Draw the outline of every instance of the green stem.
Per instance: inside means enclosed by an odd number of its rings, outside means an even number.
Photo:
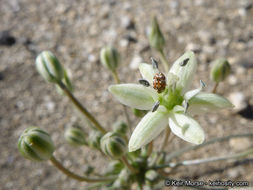
[[[92,114],[88,112],[88,111],[74,96],[66,87],[61,81],[59,82],[58,83],[58,84],[65,93],[76,107],[80,110],[82,114],[83,114],[94,124],[96,128],[104,134],[106,133],[106,131],[101,125],[93,116]]]
[[[215,138],[209,141],[203,143],[199,145],[191,146],[186,147],[172,153],[167,156],[166,161],[169,162],[174,158],[178,157],[185,153],[189,151],[198,149],[203,147],[217,142],[221,142],[229,140],[232,138],[236,138],[249,137],[253,137],[253,133],[245,133],[247,134],[230,135],[230,136]]]
[[[212,89],[212,93],[216,93],[218,85],[219,85],[219,82],[216,82],[214,88]]]
[[[117,84],[120,84],[120,79],[119,79],[117,71],[113,71],[112,74],[114,79]]]
[[[112,181],[116,179],[114,178],[91,178],[78,175],[72,172],[67,169],[53,156],[50,159],[50,160],[55,167],[57,168],[66,175],[70,177],[79,181],[91,182],[95,182]]]
[[[131,126],[131,122],[129,116],[127,112],[127,109],[125,105],[123,105],[123,110],[128,124],[131,131],[131,127],[129,126]],[[112,74],[114,79],[117,84],[120,84],[120,79],[119,79],[117,71],[113,71]]]
[[[138,182],[138,186],[140,188],[137,190],[143,190],[143,186],[142,183]]]
[[[168,141],[169,136],[171,131],[170,130],[169,125],[168,128],[167,127],[165,135],[163,141],[163,142],[160,149],[160,152],[164,152],[163,151]]]
[[[164,52],[162,49],[158,51],[160,56],[161,60],[162,63],[166,73],[168,73],[169,69],[169,62],[168,64],[165,54],[164,56]]]
[[[153,141],[151,141],[148,146],[148,151],[147,155],[150,156],[153,150]]]
[[[232,159],[236,159],[248,156],[248,155],[253,154],[253,148],[249,149],[249,150],[234,154],[226,156],[217,157],[213,157],[204,159],[188,160],[183,161],[181,162],[165,164],[164,165],[156,166],[155,169],[159,169],[168,167],[173,168],[180,166],[187,166],[200,164],[205,163],[217,161],[228,160]]]
[[[123,155],[121,159],[120,159],[128,168],[132,173],[136,173],[139,171],[135,169],[135,167],[134,169],[132,165],[130,165],[126,157],[124,156]]]

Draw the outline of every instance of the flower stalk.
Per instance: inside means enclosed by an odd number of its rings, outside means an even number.
[[[161,146],[160,151],[161,152],[164,150],[169,138],[170,133],[171,131],[169,127],[166,129],[166,132],[163,140],[163,142]]]
[[[50,160],[53,165],[62,172],[66,175],[69,176],[69,177],[79,181],[92,182],[99,182],[108,181],[112,181],[116,178],[113,177],[101,178],[93,178],[81,176],[74,173],[67,169],[53,156],[52,156]]]
[[[126,157],[124,156],[122,156],[120,160],[124,163],[127,168],[133,173],[137,173],[139,171],[136,169],[131,165],[130,165]]]
[[[212,93],[216,93],[219,83],[220,82],[216,82],[212,90]]]
[[[131,131],[131,127],[130,126],[131,126],[131,122],[129,116],[127,112],[127,109],[125,105],[123,105],[123,109],[125,117],[126,117],[127,123],[129,125],[129,127]],[[112,72],[112,74],[116,84],[120,84],[120,79],[119,79],[117,71],[116,70]]]
[[[209,141],[207,141],[199,145],[191,146],[186,147],[172,153],[167,156],[166,161],[169,162],[173,159],[180,156],[185,153],[193,150],[197,150],[198,149],[206,146],[212,144],[216,143],[221,142],[227,141],[233,138],[238,138],[249,137],[247,138],[253,137],[253,133],[245,133],[247,134],[243,134],[231,135],[223,137],[215,138]]]
[[[181,161],[183,162],[171,163],[158,166],[155,166],[154,169],[159,169],[168,167],[173,168],[175,168],[181,166],[187,166],[201,164],[210,162],[226,160],[237,159],[245,157],[249,155],[253,154],[253,148],[249,148],[251,149],[234,154],[226,156],[216,157],[207,158],[203,159],[187,160]]]
[[[58,84],[60,87],[65,93],[76,107],[80,110],[82,114],[86,116],[94,125],[101,133],[105,134],[106,132],[106,131],[101,125],[87,109],[79,102],[64,84],[60,81],[59,80]]]

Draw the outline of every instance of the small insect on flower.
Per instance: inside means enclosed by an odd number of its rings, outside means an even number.
[[[164,90],[166,86],[166,78],[163,73],[159,73],[155,74],[155,75],[153,79],[153,87],[156,91],[157,90],[158,93],[161,93],[163,90],[164,92]]]

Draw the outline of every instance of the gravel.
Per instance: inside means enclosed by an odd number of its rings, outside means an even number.
[[[85,183],[80,183],[66,177],[46,162],[42,163],[34,163],[21,157],[17,149],[17,141],[19,136],[24,129],[32,125],[39,126],[51,134],[56,147],[55,156],[63,162],[65,166],[81,175],[88,163],[100,171],[108,161],[87,147],[74,149],[64,141],[63,136],[65,127],[78,121],[86,131],[90,131],[87,123],[78,114],[66,97],[58,95],[54,86],[45,82],[36,71],[34,64],[35,56],[43,50],[50,50],[56,54],[64,66],[70,69],[75,87],[75,94],[86,107],[109,129],[115,120],[124,120],[122,106],[107,92],[107,87],[114,82],[109,72],[104,69],[99,61],[99,51],[104,45],[112,44],[120,50],[122,61],[119,78],[124,82],[136,82],[140,77],[139,72],[133,72],[129,67],[137,67],[133,60],[137,58],[142,58],[144,62],[150,62],[150,57],[158,58],[158,54],[148,46],[146,32],[151,21],[152,15],[156,15],[167,43],[165,53],[170,63],[174,62],[187,48],[196,51],[199,62],[199,69],[193,86],[197,87],[200,78],[208,85],[205,91],[211,91],[214,84],[209,79],[209,62],[220,57],[227,57],[232,65],[232,77],[218,86],[218,93],[226,97],[233,92],[238,92],[248,99],[248,105],[253,105],[252,93],[253,89],[252,53],[253,49],[253,15],[252,0],[227,0],[223,1],[201,0],[179,1],[172,0],[153,1],[149,0],[131,1],[97,0],[75,1],[61,0],[11,0],[1,0],[0,13],[0,129],[0,170],[0,190],[31,190],[66,189],[73,190],[85,188]],[[233,134],[252,132],[253,120],[225,109],[225,111],[199,116],[198,120],[205,131],[207,140],[215,137]],[[215,179],[248,180],[253,186],[253,166],[248,164],[219,173],[198,178],[204,180]],[[212,146],[184,155],[182,159],[190,159],[231,154],[239,147],[234,147],[235,142]],[[179,178],[186,175],[191,178],[199,173],[224,166],[224,162],[188,167],[174,176]],[[168,152],[190,145],[176,137],[174,141],[166,148]],[[138,119],[131,115],[132,123],[137,124]],[[159,136],[156,146],[162,141]]]

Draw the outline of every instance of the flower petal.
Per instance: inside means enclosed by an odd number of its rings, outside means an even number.
[[[141,63],[139,67],[140,72],[141,74],[144,79],[148,80],[148,81],[150,84],[151,86],[153,82],[153,78],[156,73],[159,73],[159,70],[158,69],[154,69],[152,65],[144,63]]]
[[[183,94],[188,90],[192,82],[192,79],[196,71],[197,67],[197,61],[193,52],[192,51],[188,51],[175,61],[171,68],[169,72],[174,74],[178,76],[179,77],[179,81],[177,83],[177,89],[181,89]],[[186,64],[182,66],[182,63],[188,59],[189,59]]]
[[[188,142],[195,144],[200,144],[204,141],[205,137],[203,129],[200,126],[197,121],[196,121],[192,118],[184,114],[176,113],[171,112],[169,118],[169,125],[171,129],[172,132],[179,137]]]
[[[211,93],[206,93],[200,92],[200,93],[190,99],[188,103],[189,103],[189,112],[195,114],[203,113],[203,111],[217,111],[221,109],[229,108],[233,108],[233,104],[230,101],[223,97],[219,95]]]
[[[150,110],[155,102],[158,98],[157,96],[158,96],[155,90],[151,88],[145,87],[141,85],[137,84],[121,84],[117,85],[112,85],[109,87],[109,91],[115,96],[117,100],[123,104],[131,107],[134,108],[142,110]]]
[[[162,112],[159,107],[159,109],[155,112],[150,112],[145,115],[139,123],[133,132],[131,138],[130,137],[128,148],[129,146],[129,152],[135,151],[136,150],[142,147],[147,144],[155,138],[161,133],[161,131],[165,129],[168,124],[168,113],[166,112]],[[159,106],[162,107],[164,106]]]

